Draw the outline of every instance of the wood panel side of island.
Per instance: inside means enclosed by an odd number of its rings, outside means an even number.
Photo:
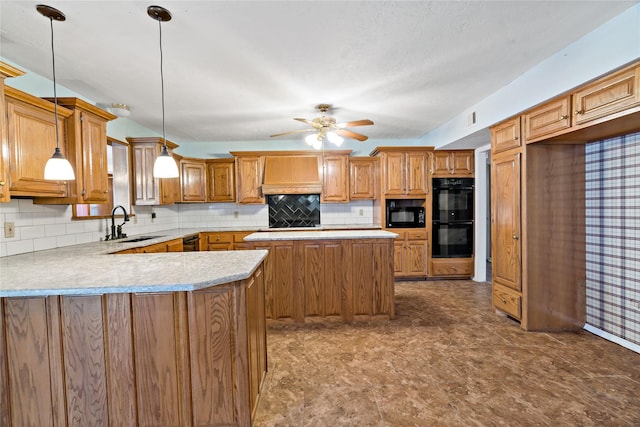
[[[264,303],[264,268],[260,264],[248,279],[189,292],[141,293],[1,298],[0,306],[0,426],[36,426],[104,425],[133,426],[249,426],[266,372],[266,331]]]

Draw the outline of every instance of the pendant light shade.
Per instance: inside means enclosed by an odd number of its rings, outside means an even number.
[[[172,16],[168,10],[159,6],[149,6],[147,10],[149,16],[153,19],[158,21],[159,29],[160,63],[161,91],[162,111],[162,122],[163,144],[161,153],[156,159],[154,165],[153,174],[155,178],[175,178],[179,177],[178,165],[168,151],[166,143],[165,120],[164,84],[163,71],[162,31],[162,23],[171,20]]]
[[[166,146],[167,145],[163,146],[161,154],[155,160],[153,172],[153,176],[157,178],[174,178],[179,176],[179,171],[175,159],[170,155]]]
[[[36,6],[38,12],[50,20],[51,34],[52,68],[54,96],[54,111],[56,147],[53,155],[47,162],[45,166],[44,175],[44,180],[75,180],[75,175],[71,163],[64,157],[60,150],[59,145],[58,117],[57,110],[57,95],[56,84],[55,61],[53,23],[54,19],[61,22],[66,20],[65,15],[60,11],[52,7],[41,4]]]

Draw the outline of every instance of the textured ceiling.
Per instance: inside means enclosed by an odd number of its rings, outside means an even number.
[[[374,140],[417,139],[505,85],[530,68],[636,3],[637,1],[225,1],[165,1],[160,4],[170,10],[174,19],[162,25],[165,72],[167,137],[180,144],[195,142],[267,141],[270,134],[306,128],[292,117],[314,118],[320,114],[313,108],[321,102],[335,105],[332,114],[339,122],[367,118],[375,121],[375,126],[352,128]],[[47,3],[66,13],[66,22],[54,22],[57,75],[58,83],[99,103],[123,102],[130,106],[132,120],[161,133],[158,24],[146,15],[147,1],[54,1]],[[0,56],[50,79],[51,69],[49,22],[35,10],[36,1],[0,1]],[[282,138],[300,140],[300,134]]]

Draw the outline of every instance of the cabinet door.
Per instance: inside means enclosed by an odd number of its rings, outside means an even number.
[[[91,114],[85,113],[80,113],[80,117],[82,137],[82,152],[83,174],[82,179],[83,187],[81,191],[80,199],[85,203],[107,203],[109,199],[109,187],[107,169],[107,159],[106,148],[107,144],[106,133],[106,121]]]
[[[180,178],[159,178],[158,181],[158,185],[160,196],[160,204],[162,205],[173,204],[181,200],[180,191]]]
[[[520,238],[521,228],[520,218],[521,200],[521,153],[492,158],[492,179],[491,184],[492,206],[492,268],[493,282],[520,291],[521,287],[521,242]]]
[[[494,154],[522,146],[520,135],[520,117],[518,116],[501,123],[491,128],[491,152]]]
[[[238,156],[235,161],[236,171],[236,177],[237,189],[236,202],[240,204],[265,204],[265,199],[261,192],[262,174],[262,158],[259,156]]]
[[[67,191],[66,184],[62,182],[44,180],[44,166],[51,156],[56,146],[56,127],[53,113],[11,98],[7,98],[6,106],[7,110],[7,120],[8,142],[10,153],[9,171],[11,195],[20,196],[50,196],[61,197],[66,196]],[[64,156],[70,158],[66,150],[65,118],[58,115],[58,136],[61,150]]]
[[[376,187],[377,159],[373,158],[364,158],[360,159],[352,158],[349,160],[350,174],[350,200],[371,200],[376,198]]]
[[[323,182],[321,198],[322,202],[349,202],[349,197],[348,160],[348,155],[329,155],[323,157]]]
[[[204,161],[180,160],[181,170],[180,176],[181,184],[181,200],[184,202],[206,202],[206,169]]]
[[[406,260],[406,274],[412,276],[426,276],[427,272],[427,240],[407,240],[406,251],[407,251]]]
[[[394,276],[400,276],[404,275],[405,269],[404,267],[405,263],[405,243],[404,239],[400,240],[396,240],[394,243]]]
[[[433,154],[431,168],[431,173],[432,177],[447,177],[451,175],[453,171],[452,160],[452,154],[448,151],[434,151]]]
[[[383,155],[383,162],[384,191],[386,195],[405,195],[405,155],[401,152],[390,152]]]
[[[9,151],[8,144],[7,126],[6,121],[7,119],[4,98],[4,76],[0,71],[0,202],[8,202],[10,198],[8,178],[8,155]],[[0,421],[2,421],[2,417],[0,415]]]
[[[573,94],[574,120],[574,124],[582,124],[598,118],[613,114],[631,107],[640,104],[640,65],[633,68],[624,70],[596,81],[590,84]]]
[[[571,105],[569,96],[567,96],[552,101],[530,111],[524,115],[524,132],[526,143],[545,138],[546,136],[558,131],[569,128],[571,123],[569,111]]]
[[[457,177],[472,176],[474,175],[474,171],[475,155],[473,150],[465,150],[463,151],[456,151],[452,152],[452,161],[453,175]]]
[[[132,146],[133,184],[133,194],[134,204],[139,205],[156,205],[160,204],[160,198],[158,192],[158,187],[155,181],[152,177],[154,163],[157,156],[157,148],[155,144],[136,144]]]
[[[234,163],[232,159],[227,162],[220,162],[208,163],[208,201],[215,202],[235,202],[236,198],[235,188]]]
[[[423,195],[427,193],[427,154],[422,152],[408,152],[406,155],[406,195]]]

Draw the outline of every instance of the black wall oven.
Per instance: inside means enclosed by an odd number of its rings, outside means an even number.
[[[465,258],[473,256],[474,182],[474,178],[434,178],[432,184],[433,191],[432,208],[432,257],[437,258]]]

